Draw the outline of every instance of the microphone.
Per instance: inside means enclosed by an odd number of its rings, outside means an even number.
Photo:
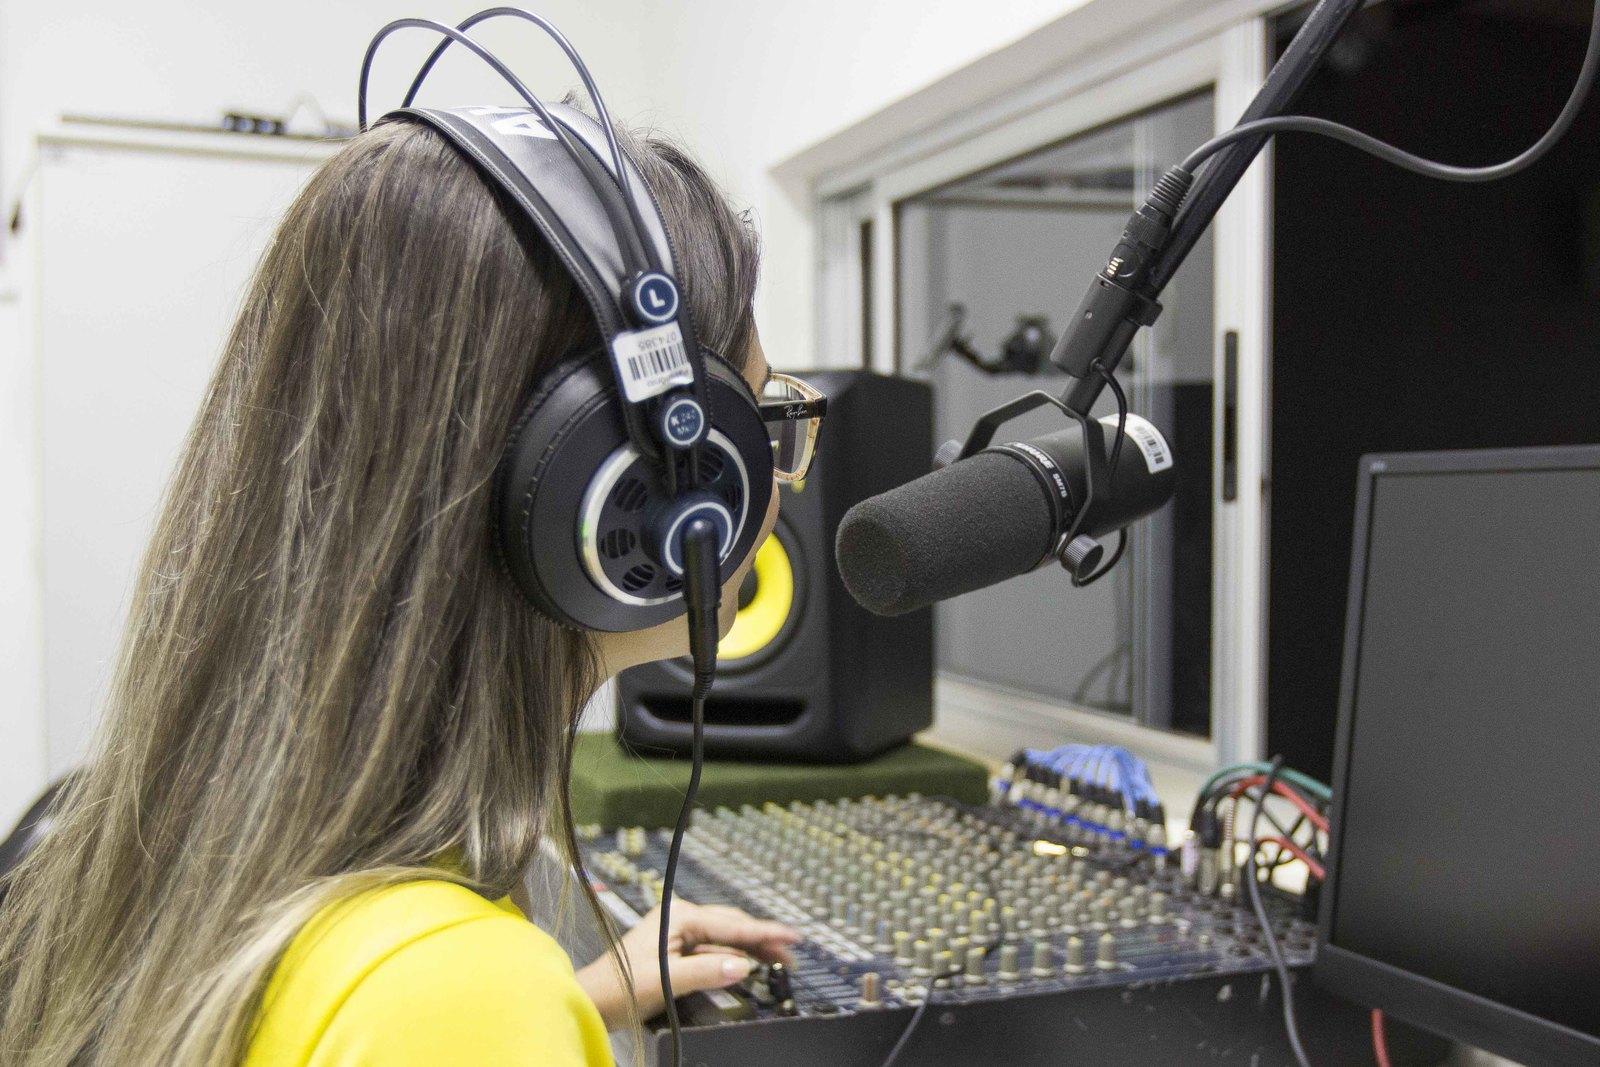
[[[1086,458],[1081,428],[1074,426],[1027,441],[997,445],[857,504],[846,512],[836,535],[836,561],[846,589],[863,608],[881,616],[899,615],[1020,575],[1055,557],[1083,506],[1086,495]],[[1105,486],[1097,476],[1095,498],[1077,533],[1094,539],[1122,529],[1168,502],[1175,485],[1172,450],[1158,430],[1144,418],[1128,414],[1118,465]],[[1099,421],[1107,430],[1108,455],[1115,441],[1117,418],[1109,415]]]

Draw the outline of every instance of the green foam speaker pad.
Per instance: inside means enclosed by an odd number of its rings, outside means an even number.
[[[706,759],[696,806],[705,809],[755,804],[909,794],[941,795],[972,804],[988,799],[987,768],[974,760],[912,741],[865,762],[846,765],[824,765]],[[627,827],[662,828],[674,825],[691,772],[688,758],[646,758],[626,750],[612,734],[586,733],[578,736],[573,762],[571,793],[573,822],[610,828]]]

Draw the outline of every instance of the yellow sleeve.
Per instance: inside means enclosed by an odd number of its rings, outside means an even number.
[[[525,921],[507,916],[476,918],[440,929],[402,946],[375,965],[350,991],[317,1042],[307,1067],[434,1067],[445,1064],[546,1065],[553,1067],[610,1067],[613,1063],[609,1042],[597,1010],[577,983],[570,961],[550,937]]]

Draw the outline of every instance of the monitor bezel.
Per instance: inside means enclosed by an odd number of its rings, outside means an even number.
[[[1600,1039],[1548,1020],[1331,943],[1344,820],[1344,801],[1351,747],[1374,485],[1381,476],[1474,472],[1600,469],[1600,444],[1556,447],[1369,454],[1360,459],[1338,709],[1326,882],[1319,905],[1314,981],[1325,989],[1459,1041],[1524,1063],[1600,1063]]]

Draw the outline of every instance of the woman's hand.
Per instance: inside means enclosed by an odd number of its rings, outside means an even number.
[[[780,923],[757,919],[737,908],[725,906],[703,906],[675,898],[669,928],[669,969],[674,995],[729,986],[746,977],[755,965],[752,956],[765,961],[793,963],[788,947],[800,939],[800,934]],[[656,907],[620,939],[620,948],[632,972],[641,1017],[647,1019],[664,1009],[657,958],[661,910]],[[627,1021],[628,993],[613,961],[606,955],[576,972],[579,983],[596,1005],[608,1029],[617,1029]]]

